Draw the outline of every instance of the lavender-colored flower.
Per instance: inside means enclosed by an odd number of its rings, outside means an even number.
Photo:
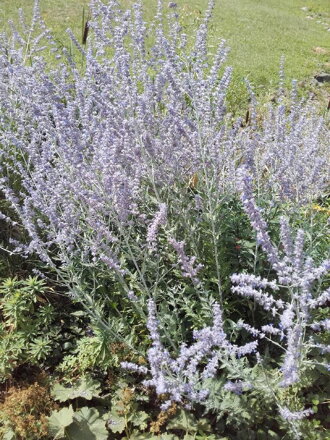
[[[223,386],[224,390],[240,395],[241,394],[245,391],[252,388],[252,385],[243,381],[229,381]]]
[[[275,291],[279,289],[278,285],[277,285],[276,281],[270,281],[264,278],[250,274],[245,274],[241,273],[239,274],[233,274],[231,277],[231,281],[237,284],[247,284],[253,287],[254,288],[260,288],[264,289],[268,287],[273,290]]]
[[[268,259],[274,268],[277,268],[280,261],[277,249],[271,242],[267,229],[267,225],[263,218],[262,218],[260,209],[256,204],[253,194],[252,178],[249,175],[247,170],[244,167],[239,170],[237,174],[239,187],[241,191],[241,197],[244,209],[249,217],[251,224],[255,230],[257,235],[257,240],[267,256]]]
[[[312,309],[317,308],[315,307],[321,306],[325,304],[330,301],[330,288],[328,288],[320,294],[317,298],[311,299],[309,300],[309,304]]]
[[[323,329],[327,331],[330,331],[330,319],[326,319],[321,321],[312,323],[310,327],[314,330],[317,331],[319,331]]]
[[[159,205],[159,210],[156,214],[149,226],[148,228],[147,235],[147,242],[150,249],[155,249],[155,246],[157,238],[157,234],[160,226],[166,224],[167,213],[167,209],[166,204],[163,203]]]
[[[262,337],[264,336],[261,331],[257,329],[244,322],[241,320],[239,320],[236,325],[238,329],[239,328],[243,328],[244,329],[251,334],[256,337]]]
[[[256,233],[256,238],[272,269],[272,280],[242,273],[232,275],[232,292],[253,300],[269,312],[272,324],[265,325],[259,330],[246,323],[243,327],[255,338],[267,333],[279,339],[285,350],[282,386],[288,386],[299,380],[304,334],[315,328],[328,329],[328,322],[312,323],[310,310],[326,304],[330,297],[330,288],[319,294],[313,285],[320,283],[330,267],[328,259],[317,266],[304,250],[304,231],[292,232],[287,219],[281,219],[280,244],[274,243],[254,193],[254,183],[258,181],[258,192],[271,195],[273,203],[285,201],[296,207],[323,193],[329,179],[328,158],[328,132],[322,119],[311,105],[298,102],[293,89],[292,101],[286,109],[283,99],[269,106],[260,124],[256,124],[254,95],[250,86],[252,120],[249,127],[242,128],[240,119],[233,122],[224,107],[233,69],[223,66],[228,52],[225,41],[220,41],[213,57],[207,48],[208,26],[214,4],[212,0],[196,33],[196,39],[192,49],[180,27],[177,11],[172,11],[166,24],[161,0],[154,21],[149,24],[144,20],[141,0],[129,10],[123,10],[117,1],[92,0],[87,45],[82,47],[69,30],[74,49],[80,53],[78,65],[68,51],[58,48],[40,15],[39,2],[36,1],[31,26],[25,26],[21,31],[11,24],[12,38],[0,36],[0,191],[11,211],[0,213],[0,221],[19,226],[23,239],[11,240],[10,244],[25,257],[34,254],[65,281],[73,298],[89,304],[90,297],[84,294],[88,289],[71,289],[88,266],[101,281],[107,271],[122,283],[137,281],[141,294],[146,295],[168,281],[162,260],[157,267],[157,279],[146,261],[145,244],[152,252],[156,249],[158,235],[170,215],[169,223],[183,212],[198,211],[198,235],[208,240],[207,220],[222,198],[236,196],[238,187],[241,194],[243,207]],[[201,386],[201,379],[214,376],[222,359],[233,359],[255,353],[258,341],[251,341],[241,347],[234,345],[225,331],[220,305],[213,305],[213,323],[192,332],[193,341],[169,351],[155,302],[149,301],[147,325],[152,343],[148,352],[148,368],[126,363],[128,369],[147,375],[144,384],[169,397],[165,404],[204,401],[207,391]],[[201,265],[184,251],[195,247],[173,240],[182,274],[198,284]],[[186,190],[187,175],[200,174],[202,183],[192,201]],[[168,215],[165,202],[160,204],[150,223],[146,222],[151,204],[160,199],[173,204]],[[62,58],[50,65],[42,56],[46,44],[48,57]],[[128,298],[135,302],[136,296],[125,287]],[[317,346],[325,352],[327,347],[312,341],[309,346]],[[170,2],[167,7],[175,9],[176,3]]]
[[[268,333],[272,335],[277,335],[281,334],[281,330],[273,326],[275,325],[271,324],[268,324],[270,325],[265,325],[261,327],[261,329],[264,333]]]
[[[290,328],[293,324],[295,316],[292,305],[288,305],[290,306],[286,308],[282,314],[280,318],[280,326],[282,329],[286,329]]]
[[[218,366],[219,360],[219,356],[217,352],[215,352],[208,363],[207,364],[202,373],[202,377],[205,378],[212,378],[215,376]]]
[[[194,332],[194,342],[189,346],[183,343],[175,360],[165,348],[160,340],[159,325],[156,315],[156,305],[151,299],[148,304],[148,328],[152,341],[152,345],[148,352],[149,368],[148,373],[152,377],[143,381],[143,385],[155,388],[156,394],[168,394],[169,398],[165,405],[166,407],[171,402],[182,402],[186,399],[191,402],[202,402],[208,395],[208,389],[199,390],[201,380],[215,377],[222,354],[229,357],[235,355],[239,357],[255,352],[257,345],[257,340],[240,347],[230,344],[223,329],[222,313],[219,305],[215,304],[213,308],[213,325]],[[141,370],[140,366],[125,363],[124,366],[133,371],[147,373],[146,369]],[[249,389],[252,385],[241,381],[235,388]]]
[[[304,238],[305,234],[303,230],[299,229],[297,234],[295,242],[294,250],[294,254],[293,258],[294,266],[295,271],[298,273],[301,271],[303,264],[304,255],[303,252],[304,242]]]
[[[185,252],[184,248],[185,244],[183,240],[179,242],[172,238],[173,239],[169,239],[169,242],[173,247],[178,254],[179,262],[182,271],[182,275],[191,279],[196,286],[200,281],[197,276],[198,272],[203,268],[203,264],[197,264],[195,267],[196,257],[188,257]]]
[[[153,300],[149,300],[148,303],[148,316],[147,327],[149,331],[150,336],[153,342],[153,344],[161,345],[160,341],[160,337],[158,329],[159,324],[158,320],[156,316],[156,306]]]
[[[129,290],[127,293],[127,297],[133,302],[137,302],[138,300],[138,298],[132,290]]]
[[[280,384],[281,386],[286,387],[291,385],[299,380],[299,362],[301,358],[302,342],[302,329],[300,325],[296,324],[293,328],[289,330],[288,335],[288,343],[285,356],[283,364],[281,368],[283,376],[283,379]]]
[[[255,341],[251,342],[239,347],[233,347],[232,350],[235,353],[238,358],[244,356],[245,356],[248,354],[255,353],[257,349],[258,345],[258,341]]]
[[[299,411],[292,411],[290,410],[286,407],[280,407],[279,411],[282,418],[289,421],[294,421],[301,420],[313,414],[314,412],[311,408]]]
[[[120,364],[123,369],[138,373],[144,375],[148,373],[148,368],[147,368],[143,366],[134,364],[135,363],[127,362],[121,362],[121,364]]]
[[[230,278],[233,283],[237,284],[235,287],[235,285],[231,287],[232,292],[244,296],[254,298],[256,302],[260,304],[265,310],[271,310],[272,306],[277,309],[281,309],[285,306],[282,300],[277,300],[270,294],[262,291],[261,289],[268,287],[272,288],[273,290],[277,290],[278,288],[275,282],[269,282],[258,277],[252,275],[240,274],[233,274]]]

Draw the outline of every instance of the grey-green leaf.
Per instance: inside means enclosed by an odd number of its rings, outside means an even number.
[[[180,410],[178,414],[172,419],[170,421],[167,425],[168,429],[179,429],[183,430],[187,432],[196,432],[197,430],[197,423],[195,418],[189,413],[183,410]]]
[[[49,433],[53,436],[53,440],[62,439],[66,437],[65,429],[71,425],[73,421],[74,412],[71,405],[68,407],[62,408],[61,410],[52,412],[48,419],[49,425]]]
[[[121,433],[125,430],[126,424],[124,417],[118,416],[116,413],[112,412],[108,414],[108,421],[107,423],[110,430],[114,433]]]
[[[138,427],[142,430],[146,429],[147,428],[147,424],[146,421],[147,421],[149,417],[147,413],[143,411],[137,411],[139,412],[135,412],[129,417],[129,421],[135,426]]]
[[[53,388],[51,393],[53,398],[58,401],[63,402],[77,398],[81,397],[87,399],[85,400],[90,400],[94,397],[100,396],[101,391],[99,382],[87,377],[80,380],[70,388],[64,386],[60,384],[55,384]]]
[[[105,422],[100,415],[96,408],[83,407],[78,411],[74,413],[74,419],[73,423],[67,429],[68,437],[72,440],[107,440],[109,434],[105,426]]]

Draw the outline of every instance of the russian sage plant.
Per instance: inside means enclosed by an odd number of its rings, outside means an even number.
[[[225,108],[232,70],[225,65],[228,49],[224,40],[220,40],[214,55],[208,52],[208,28],[214,4],[211,0],[193,39],[184,34],[178,9],[172,2],[166,6],[159,0],[155,17],[148,24],[143,17],[143,1],[139,0],[128,10],[118,0],[91,0],[88,43],[82,47],[70,30],[69,35],[79,57],[59,47],[41,18],[37,0],[30,27],[21,18],[21,30],[12,25],[12,35],[0,35],[0,191],[6,202],[0,221],[7,222],[13,232],[10,241],[12,252],[27,256],[36,255],[42,263],[36,271],[58,279],[66,286],[74,300],[80,301],[98,323],[137,352],[147,353],[148,367],[127,361],[123,367],[146,376],[144,384],[153,387],[159,396],[165,395],[164,409],[174,401],[183,405],[207,404],[209,380],[225,378],[222,392],[241,394],[257,391],[272,398],[282,417],[290,423],[295,436],[299,437],[301,419],[311,413],[310,409],[285,406],[279,399],[279,390],[299,383],[304,370],[315,358],[325,370],[321,356],[329,350],[320,335],[330,326],[327,320],[317,320],[315,311],[326,305],[329,295],[325,279],[329,266],[329,259],[316,264],[304,251],[305,231],[292,228],[288,217],[281,218],[279,247],[275,245],[258,201],[265,199],[290,213],[325,195],[329,174],[328,129],[309,100],[298,100],[294,82],[290,99],[282,92],[259,119],[255,95],[250,84],[250,122],[246,126],[241,119],[234,120]],[[233,249],[239,250],[238,240],[248,219],[255,234],[255,247],[262,250],[266,261],[258,273],[256,263],[250,273],[239,255],[233,265],[221,245],[228,242]],[[245,315],[249,299],[262,318],[259,328],[236,317],[237,303]],[[264,354],[273,345],[277,351],[276,368],[270,369]],[[227,331],[226,314],[235,319],[231,332]],[[255,381],[253,368],[260,368],[264,375]],[[227,217],[239,223],[235,232]],[[249,334],[250,340],[239,336],[239,332]],[[144,330],[145,324],[150,334],[149,340]]]

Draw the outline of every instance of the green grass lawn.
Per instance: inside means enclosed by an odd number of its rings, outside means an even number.
[[[210,45],[214,46],[217,38],[225,38],[232,49],[228,61],[234,68],[234,86],[231,93],[231,99],[238,104],[244,94],[243,78],[247,77],[255,85],[259,96],[269,97],[277,84],[280,56],[285,55],[285,70],[288,81],[294,78],[303,83],[308,91],[312,86],[319,96],[325,101],[330,90],[329,85],[314,87],[312,80],[314,75],[320,72],[330,72],[330,11],[330,0],[217,0],[212,23]],[[81,36],[83,10],[88,11],[88,0],[41,0],[42,12],[46,22],[53,30],[60,41],[64,44],[68,44],[68,39],[65,33],[66,28],[71,27],[77,36]],[[206,6],[208,0],[195,0],[183,1],[177,0],[179,8],[184,11],[182,24],[189,35],[193,35],[202,13]],[[21,6],[27,14],[31,13],[34,0],[0,0],[0,28],[6,27],[7,19],[16,19],[18,10]],[[156,0],[145,0],[147,16],[151,17],[155,8]],[[127,4],[132,4],[134,0],[123,0]],[[168,6],[166,0],[163,5]]]

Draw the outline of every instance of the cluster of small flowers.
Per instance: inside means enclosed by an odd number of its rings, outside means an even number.
[[[179,263],[181,267],[182,271],[182,275],[191,279],[196,286],[200,281],[197,276],[198,272],[203,268],[203,264],[197,264],[195,267],[196,257],[188,257],[185,253],[184,247],[185,245],[184,241],[179,242],[172,238],[168,240],[178,254]]]
[[[300,420],[313,414],[315,412],[311,409],[309,409],[293,412],[289,410],[289,409],[285,407],[283,408],[281,407],[279,411],[282,418],[289,421],[293,421]]]
[[[167,213],[167,209],[166,204],[162,203],[159,207],[159,211],[158,211],[150,224],[148,228],[146,241],[147,241],[148,246],[151,250],[155,250],[156,246],[157,235],[159,227],[166,224]]]
[[[207,398],[208,390],[201,388],[202,380],[215,377],[220,359],[232,356],[240,357],[257,352],[258,341],[254,341],[239,347],[229,342],[223,328],[222,312],[219,305],[215,304],[213,308],[213,326],[193,331],[194,341],[189,348],[184,342],[180,347],[177,357],[173,358],[162,343],[159,327],[159,322],[156,316],[156,305],[152,299],[148,304],[148,321],[147,325],[152,343],[148,353],[149,369],[130,363],[121,363],[122,367],[128,370],[150,375],[151,379],[144,380],[143,385],[153,387],[158,395],[168,394],[168,399],[161,408],[167,408],[172,402],[201,402]],[[227,391],[237,392],[249,389],[253,385],[243,382],[239,382],[231,388],[228,381]]]
[[[330,331],[330,319],[326,319],[318,322],[313,322],[315,323],[311,324],[311,328],[316,331],[320,331],[322,329],[329,331]]]
[[[252,385],[243,381],[238,381],[232,382],[234,381],[229,381],[225,383],[224,388],[227,391],[229,391],[239,395],[240,394],[242,394],[242,392],[252,388]]]

